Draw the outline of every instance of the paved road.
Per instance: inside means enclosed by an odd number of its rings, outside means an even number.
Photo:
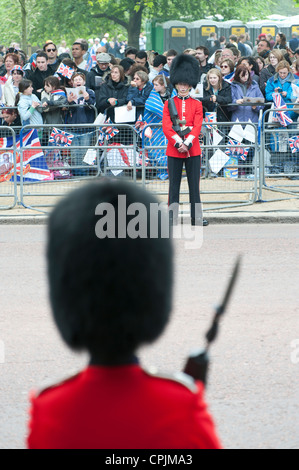
[[[157,343],[143,349],[140,354],[144,366],[153,365],[166,371],[181,370],[190,349],[201,346],[203,337],[210,323],[214,306],[221,298],[237,254],[242,253],[242,269],[233,297],[222,323],[219,336],[211,351],[211,364],[207,397],[224,446],[231,449],[250,448],[299,448],[298,417],[299,326],[298,321],[298,278],[299,232],[297,224],[220,225],[205,227],[203,247],[197,250],[184,250],[184,241],[176,240],[176,278],[172,320],[164,334]],[[46,271],[44,259],[45,241],[45,226],[0,226],[0,261],[1,283],[0,318],[0,420],[1,424],[0,448],[24,448],[29,390],[35,387],[69,375],[86,363],[86,357],[70,353],[60,339],[52,322],[47,297]]]

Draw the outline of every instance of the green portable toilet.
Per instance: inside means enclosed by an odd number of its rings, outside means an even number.
[[[162,24],[163,29],[164,33],[164,51],[171,49],[175,49],[178,53],[182,53],[186,49],[191,47],[191,39],[190,34],[191,24],[186,22],[178,21],[169,21]]]
[[[215,21],[203,19],[204,20],[198,20],[191,23],[192,27],[191,33],[192,43],[192,47],[195,48],[199,46],[205,46],[210,49],[211,45],[209,40],[211,33],[216,33],[217,40],[219,37],[219,23]]]

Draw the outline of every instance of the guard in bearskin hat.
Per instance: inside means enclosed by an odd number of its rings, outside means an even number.
[[[186,54],[179,54],[173,61],[170,70],[170,81],[177,91],[177,96],[168,100],[164,106],[162,125],[164,133],[168,141],[166,153],[168,161],[170,218],[173,224],[177,223],[180,187],[183,165],[185,165],[189,189],[191,220],[192,225],[208,225],[208,221],[202,218],[202,214],[199,185],[201,162],[201,151],[199,141],[199,136],[203,120],[203,114],[202,103],[190,96],[191,89],[197,86],[199,79],[199,65],[197,60],[193,56]]]
[[[76,375],[33,395],[27,444],[29,448],[56,449],[154,449],[219,448],[220,444],[203,398],[204,385],[181,373],[179,379],[143,369],[140,365],[136,354],[139,347],[158,338],[169,320],[172,302],[173,268],[173,252],[171,239],[165,236],[163,225],[168,219],[167,214],[160,210],[159,216],[152,217],[151,212],[160,202],[150,193],[129,182],[102,178],[73,191],[58,204],[49,217],[47,257],[50,299],[55,322],[62,337],[68,346],[75,351],[86,351],[90,357],[89,364]]]

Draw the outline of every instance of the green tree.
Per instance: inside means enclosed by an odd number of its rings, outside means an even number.
[[[108,31],[111,37],[121,33],[127,38],[130,45],[138,47],[139,34],[146,19],[154,18],[161,22],[172,20],[194,21],[218,14],[222,15],[224,20],[233,19],[240,19],[245,22],[255,18],[262,19],[271,13],[275,13],[280,4],[278,0],[266,0],[259,2],[252,0],[240,0],[236,3],[229,0],[185,0],[183,4],[180,0],[114,0],[76,0],[76,2],[69,0],[0,0],[0,13],[1,39],[5,44],[15,41],[20,42],[25,50],[27,42],[36,46],[41,46],[48,38],[58,43],[64,38],[70,43],[78,37],[87,38],[102,35]]]

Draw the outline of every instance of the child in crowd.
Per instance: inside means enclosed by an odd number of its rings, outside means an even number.
[[[44,84],[44,89],[41,95],[41,99],[43,110],[43,116],[45,124],[64,124],[64,110],[68,103],[66,92],[64,87],[60,86],[60,81],[58,77],[50,76],[45,79]]]
[[[73,176],[89,176],[89,170],[87,169],[77,168],[79,167],[86,166],[83,161],[85,155],[92,141],[92,136],[94,133],[94,128],[81,127],[76,128],[77,125],[93,123],[95,119],[95,111],[93,107],[95,104],[95,94],[93,90],[86,88],[85,84],[86,80],[84,73],[76,72],[72,77],[72,84],[74,89],[79,88],[78,93],[74,90],[70,90],[68,94],[68,102],[70,106],[67,118],[67,124],[71,124],[75,127],[70,131],[74,136],[72,142],[72,146],[77,147],[72,152],[71,160],[73,169],[72,170]]]
[[[22,126],[30,125],[35,126],[42,126],[43,124],[42,112],[41,103],[39,99],[32,92],[33,90],[32,81],[25,79],[21,79],[19,86],[19,92],[16,96],[15,105],[18,109],[22,124]],[[42,129],[38,130],[39,137],[41,137]]]
[[[81,124],[90,123],[94,122],[95,118],[95,111],[90,107],[95,105],[95,95],[94,91],[85,87],[86,82],[86,78],[84,73],[76,72],[72,77],[73,88],[82,88],[77,95],[73,90],[68,95],[68,103],[71,105],[82,105],[80,106],[76,106],[72,109],[70,109],[68,117],[68,124]],[[88,106],[81,106],[86,105]]]

